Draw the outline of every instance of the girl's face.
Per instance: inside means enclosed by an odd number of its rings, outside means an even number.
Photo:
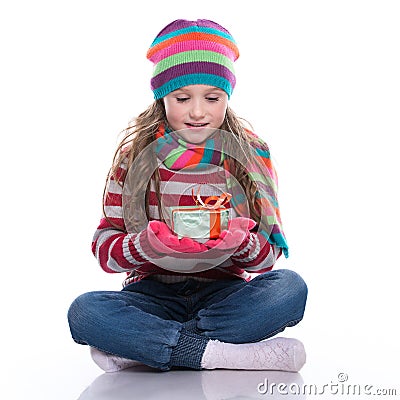
[[[185,129],[192,142],[199,142],[205,139],[213,130],[204,128],[211,128],[216,129],[220,128],[223,122],[228,104],[228,96],[226,92],[219,88],[206,85],[190,85],[178,89],[170,93],[164,97],[164,102],[167,120],[170,128],[174,130],[180,130]]]

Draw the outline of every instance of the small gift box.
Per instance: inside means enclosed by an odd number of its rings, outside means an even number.
[[[228,228],[228,224],[230,212],[224,205],[229,201],[232,196],[228,193],[224,193],[220,196],[210,196],[203,202],[198,192],[196,199],[194,196],[196,206],[180,206],[171,208],[171,227],[174,232],[179,238],[186,237],[192,238],[200,242],[218,238],[221,232]],[[212,204],[210,203],[216,201]]]

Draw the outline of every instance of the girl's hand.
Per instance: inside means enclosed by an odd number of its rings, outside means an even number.
[[[247,243],[249,239],[250,235],[250,230],[256,226],[256,222],[252,219],[241,217],[237,217],[229,221],[228,225],[228,229],[221,232],[219,238],[215,239],[211,239],[204,243],[205,246],[210,249],[223,250],[235,250],[239,248],[243,243]]]
[[[154,220],[149,222],[147,229],[147,236],[151,247],[159,253],[170,254],[178,252],[185,253],[196,253],[209,250],[205,245],[187,237],[179,239],[164,222]]]

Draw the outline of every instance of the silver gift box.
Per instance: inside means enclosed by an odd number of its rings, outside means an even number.
[[[185,206],[181,206],[177,207],[172,207],[170,211],[171,227],[175,234],[180,238],[185,237],[189,237],[200,242],[218,238],[220,232],[228,228],[228,224],[230,212],[229,209],[222,207],[218,209],[205,209],[201,207]]]

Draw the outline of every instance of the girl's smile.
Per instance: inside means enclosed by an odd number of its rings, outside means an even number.
[[[203,128],[207,126],[209,124],[207,123],[189,123],[191,122],[184,124],[189,128],[194,129],[199,128]]]

